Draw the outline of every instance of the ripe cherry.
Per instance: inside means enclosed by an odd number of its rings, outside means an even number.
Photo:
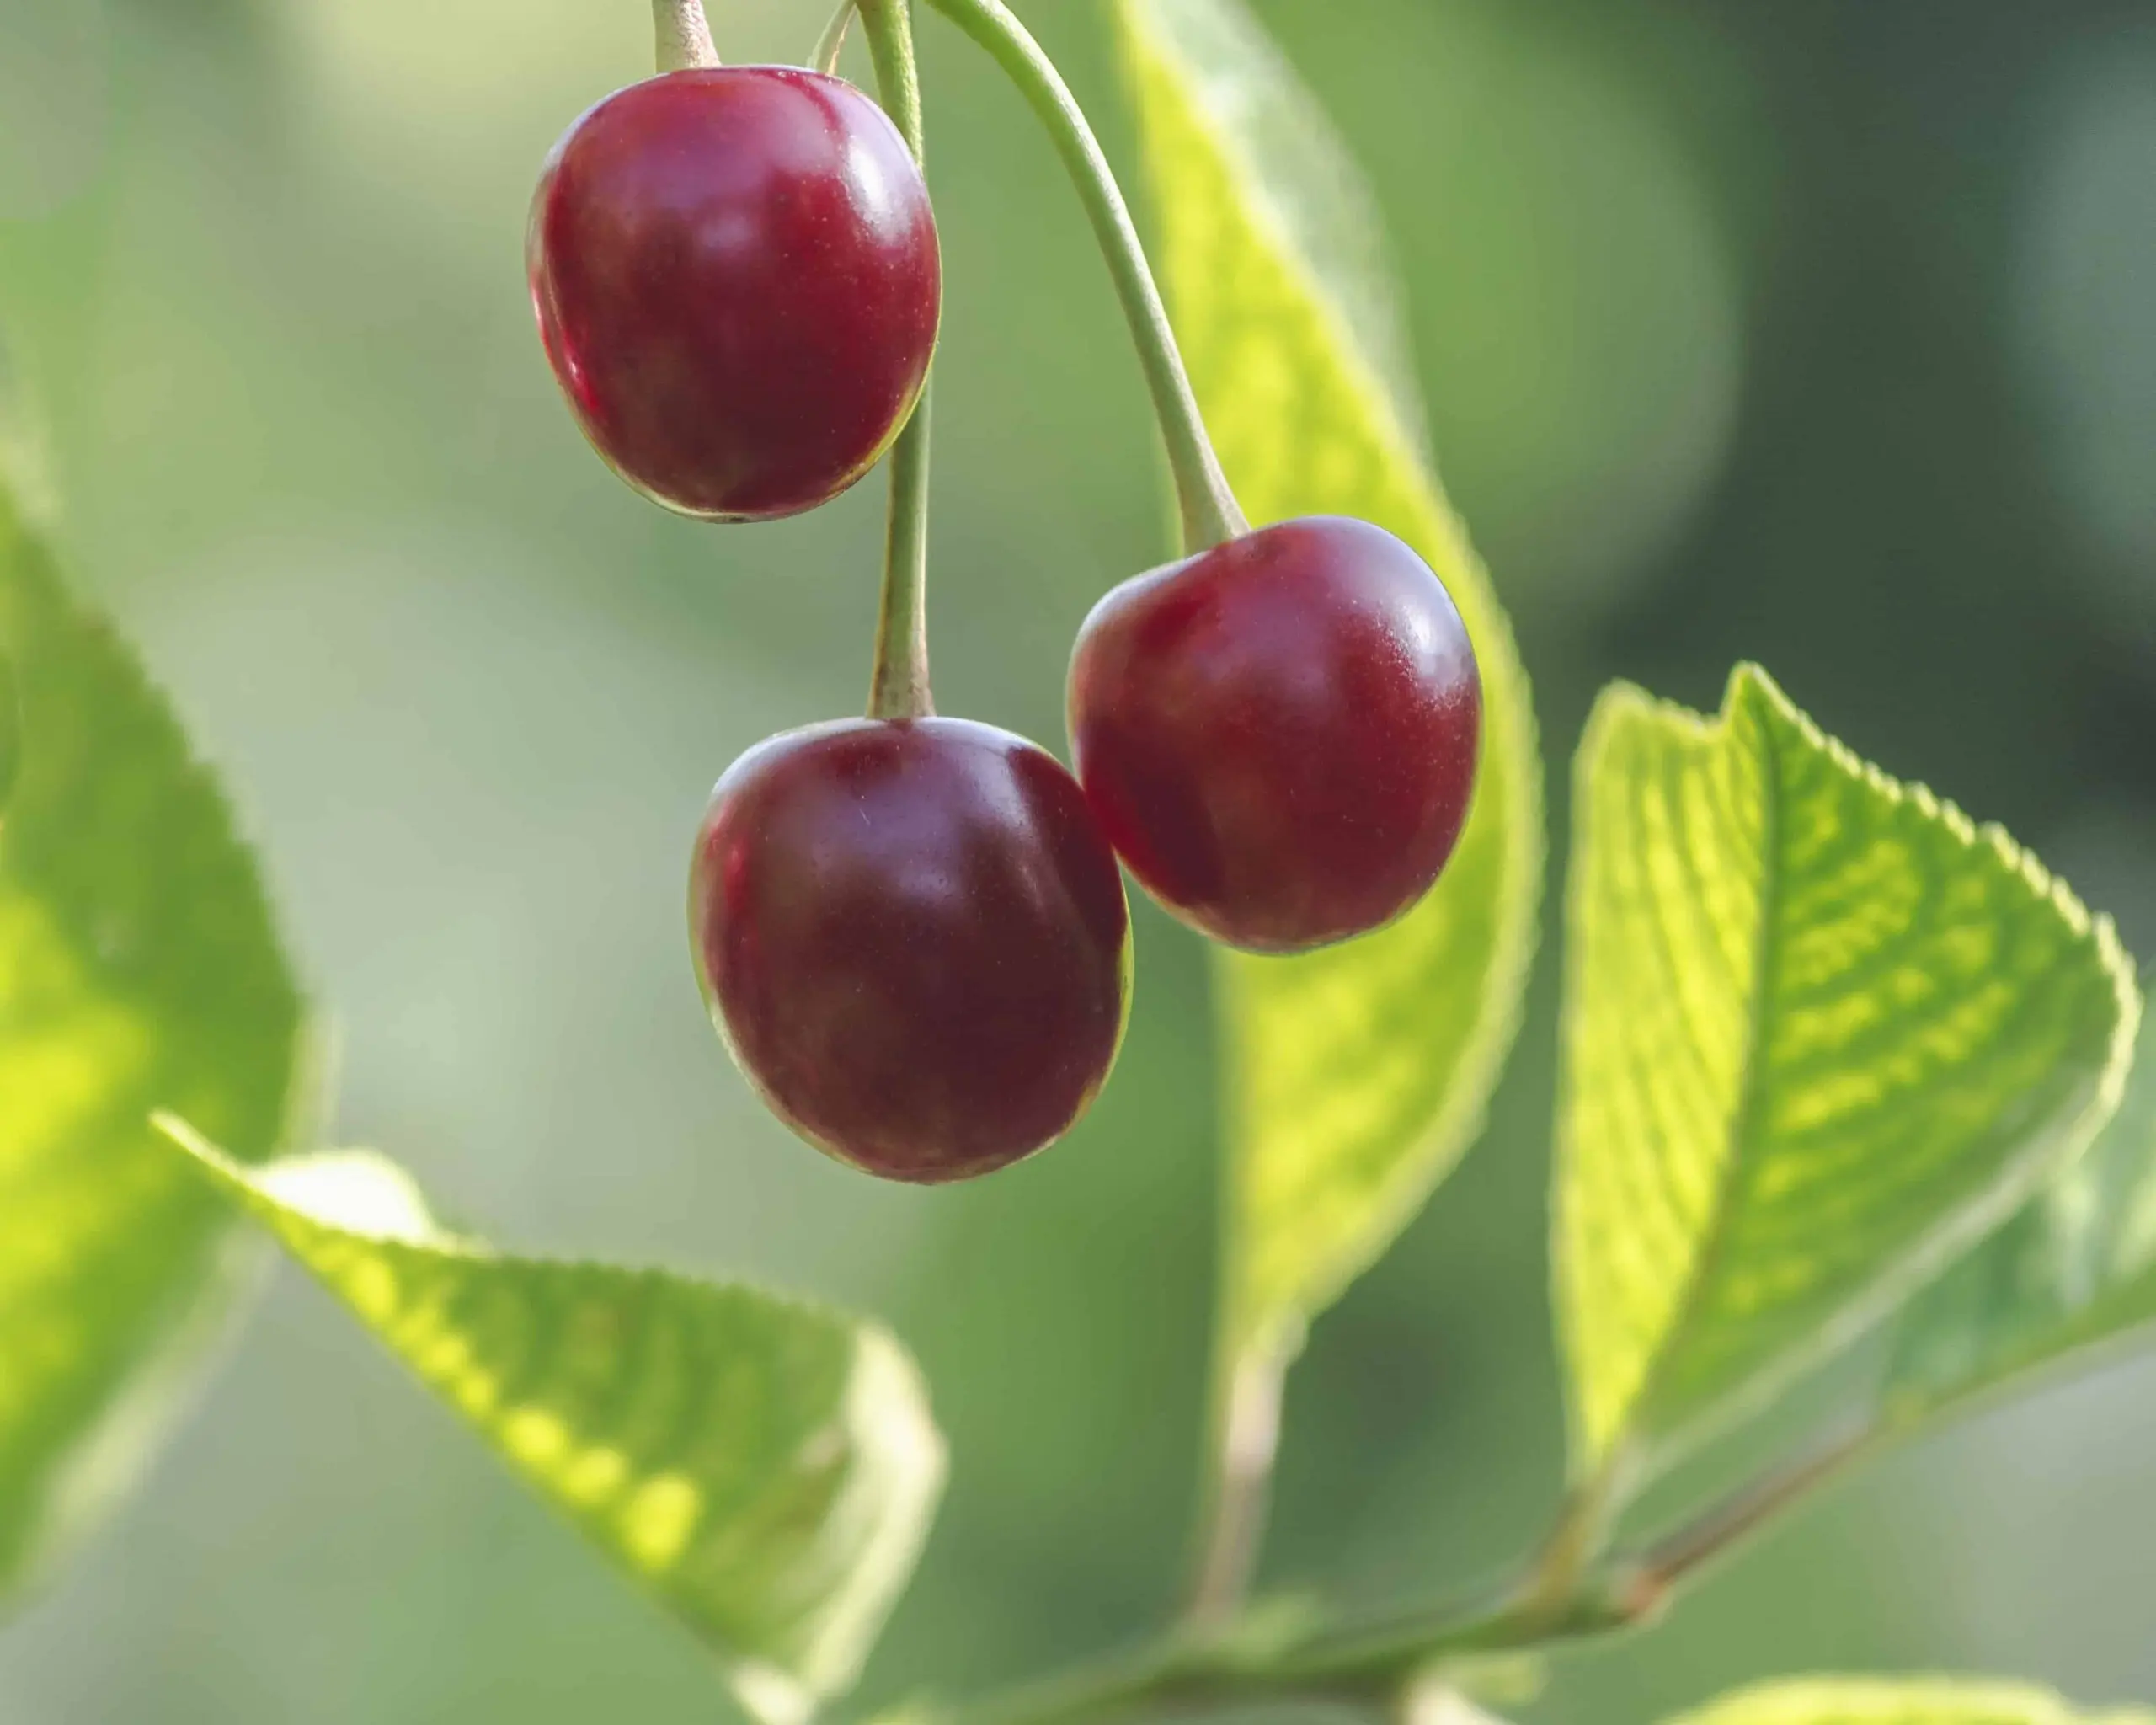
[[[1476,762],[1481,696],[1473,649],[1456,607],[1438,577],[1407,545],[1369,522],[1315,516],[1271,526],[1122,584],[1097,605],[1079,633],[1069,684],[1069,718],[1077,770],[1091,803],[1124,862],[1155,896],[1183,920],[1221,942],[1265,953],[1299,951],[1374,928],[1406,910],[1433,884],[1452,852],[1467,812]]]
[[[676,71],[622,89],[580,117],[553,149],[537,186],[526,239],[530,286],[545,348],[578,420],[595,447],[632,485],[675,511],[710,520],[744,521],[787,516],[824,503],[858,480],[888,448],[920,398],[940,318],[942,270],[926,182],[896,128],[869,97],[844,81],[794,67],[730,67]]]
[[[1127,905],[1115,860],[1075,780],[1051,756],[1021,738],[977,723],[931,718],[838,721],[777,735],[750,750],[718,781],[695,854],[690,894],[692,941],[700,981],[723,1037],[762,1097],[792,1130],[831,1156],[877,1175],[921,1183],[952,1181],[1001,1168],[1045,1146],[1075,1122],[1107,1079],[1126,1022],[1130,975]]]

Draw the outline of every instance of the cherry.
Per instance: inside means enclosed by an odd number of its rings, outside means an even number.
[[[857,1168],[897,1180],[936,1183],[988,1172],[1043,1149],[1077,1120],[1106,1080],[1126,1022],[1130,978],[1128,909],[1113,854],[1071,775],[1047,752],[1013,734],[969,721],[929,719],[836,721],[774,736],[749,750],[718,781],[696,850],[690,889],[692,946],[707,1002],[734,1057],[776,1114],[810,1143]]]
[[[1269,526],[1126,582],[1107,595],[1081,627],[1071,665],[1068,712],[1078,774],[1102,825],[1132,873],[1173,913],[1217,940],[1262,953],[1299,951],[1370,930],[1404,911],[1433,884],[1451,854],[1468,810],[1478,747],[1481,692],[1471,645],[1454,603],[1437,576],[1406,544],[1369,522],[1315,516]]]
[[[578,421],[595,448],[633,487],[680,513],[721,521],[773,519],[818,506],[857,481],[888,448],[920,398],[940,318],[941,262],[926,185],[898,131],[871,99],[846,82],[794,67],[734,67],[673,72],[619,91],[576,120],[552,152],[536,190],[526,239],[530,286],[545,348]]]

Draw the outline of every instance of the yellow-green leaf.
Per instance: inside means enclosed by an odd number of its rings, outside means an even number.
[[[2138,1016],[2138,992],[2111,931],[1996,828],[1979,829],[1924,790],[1897,783],[1821,734],[1761,670],[1739,667],[1718,718],[1708,720],[1621,686],[1604,693],[1581,745],[1570,902],[1556,1266],[1570,1375],[1577,1471],[1586,1477],[1662,1458],[1873,1322],[1999,1222],[2083,1147],[2116,1103]]]
[[[1166,297],[1209,424],[1242,505],[1257,522],[1316,512],[1358,515],[1388,527],[1430,559],[1458,603],[1477,650],[1485,696],[1485,740],[1475,805],[1457,852],[1437,888],[1402,920],[1371,937],[1294,959],[1225,955],[1220,962],[1229,1165],[1225,1317],[1229,1354],[1285,1357],[1306,1322],[1389,1244],[1478,1130],[1502,1061],[1513,1039],[1534,936],[1543,862],[1541,788],[1531,704],[1508,622],[1427,460],[1378,221],[1358,173],[1310,99],[1236,0],[1123,0],[1118,13],[1137,99]]]
[[[63,586],[47,553],[0,489],[0,660],[11,666],[12,792],[0,816],[0,1595],[28,1580],[89,1525],[138,1473],[225,1316],[247,1263],[226,1214],[174,1165],[148,1124],[157,1108],[186,1108],[251,1160],[275,1149],[286,1118],[302,1036],[302,1010],[253,865],[214,785],[130,654]]]
[[[2077,1709],[2050,1690],[2021,1684],[1938,1678],[1817,1678],[1780,1680],[1740,1690],[1671,1722],[1669,1725],[2152,1725],[2156,1713],[2137,1708],[2091,1712]]]
[[[2008,1382],[2143,1336],[2156,1315],[2156,1013],[2144,1017],[2137,1057],[2121,1107],[2084,1154],[2042,1187],[2024,1210],[1917,1298],[1898,1318],[1886,1400],[1889,1419],[1903,1426]]]
[[[438,1228],[410,1178],[371,1152],[334,1152],[243,1167],[169,1118],[168,1160],[267,1225],[289,1252],[472,1428],[519,1477],[717,1651],[744,1702],[771,1725],[792,1725],[850,1685],[918,1556],[943,1478],[944,1453],[917,1370],[902,1348],[882,1328],[753,1290],[653,1271],[511,1257]]]

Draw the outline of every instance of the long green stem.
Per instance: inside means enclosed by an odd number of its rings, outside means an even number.
[[[1164,439],[1177,497],[1187,551],[1196,552],[1248,531],[1208,436],[1160,295],[1129,210],[1102,150],[1072,94],[1043,50],[1001,0],[928,0],[931,4],[992,56],[1017,85],[1049,133],[1075,185],[1102,248],[1137,347]]]
[[[885,565],[867,712],[872,719],[910,719],[928,717],[933,711],[929,668],[926,605],[930,469],[930,398],[926,387],[892,450]],[[882,100],[918,162],[925,157],[925,141],[920,86],[914,49],[910,0],[859,0],[858,9],[875,67]]]
[[[660,72],[715,67],[720,64],[701,0],[653,0],[657,63]]]

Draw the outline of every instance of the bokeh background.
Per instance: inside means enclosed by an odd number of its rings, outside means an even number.
[[[44,409],[70,545],[237,786],[343,1049],[338,1134],[403,1158],[449,1210],[506,1242],[750,1273],[886,1313],[926,1362],[954,1452],[954,1483],[921,1573],[872,1666],[867,1699],[1010,1678],[1135,1633],[1170,1604],[1187,1535],[1211,1274],[1213,1104],[1203,958],[1193,939],[1141,911],[1139,1003],[1118,1078],[1083,1130],[1038,1163],[956,1192],[889,1190],[818,1159],[761,1115],[705,1027],[682,945],[683,859],[709,782],[760,734],[858,707],[874,595],[880,486],[798,524],[718,532],[663,518],[614,481],[578,441],[538,355],[520,273],[524,206],[542,154],[573,115],[648,68],[644,0],[0,0],[0,305],[23,387]],[[1710,704],[1732,660],[1754,655],[1860,751],[2009,825],[2156,958],[2156,8],[2145,0],[1259,0],[1367,166],[1393,225],[1438,452],[1518,625],[1554,774],[1609,676]],[[52,1594],[0,1634],[0,1717],[24,1725],[466,1725],[733,1717],[698,1649],[626,1592],[313,1288],[286,1273],[144,1493]],[[1974,1669],[2044,1678],[2092,1702],[2156,1696],[2156,1359],[1964,1426],[1843,1488],[1716,1578],[1657,1637],[1563,1665],[1538,1718],[1641,1721],[1747,1677],[1810,1668]],[[941,703],[1059,743],[1062,662],[1090,600],[1163,550],[1156,455],[1104,277],[1046,147],[984,59],[937,20],[922,26],[949,290],[940,400],[933,618]],[[1538,1533],[1561,1464],[1541,1241],[1555,1015],[1552,940],[1489,1133],[1428,1215],[1318,1330],[1292,1389],[1270,1581],[1364,1600],[1470,1581]],[[1100,0],[1024,7],[1127,162],[1129,131]],[[729,58],[799,58],[822,21],[823,0],[713,0]]]

